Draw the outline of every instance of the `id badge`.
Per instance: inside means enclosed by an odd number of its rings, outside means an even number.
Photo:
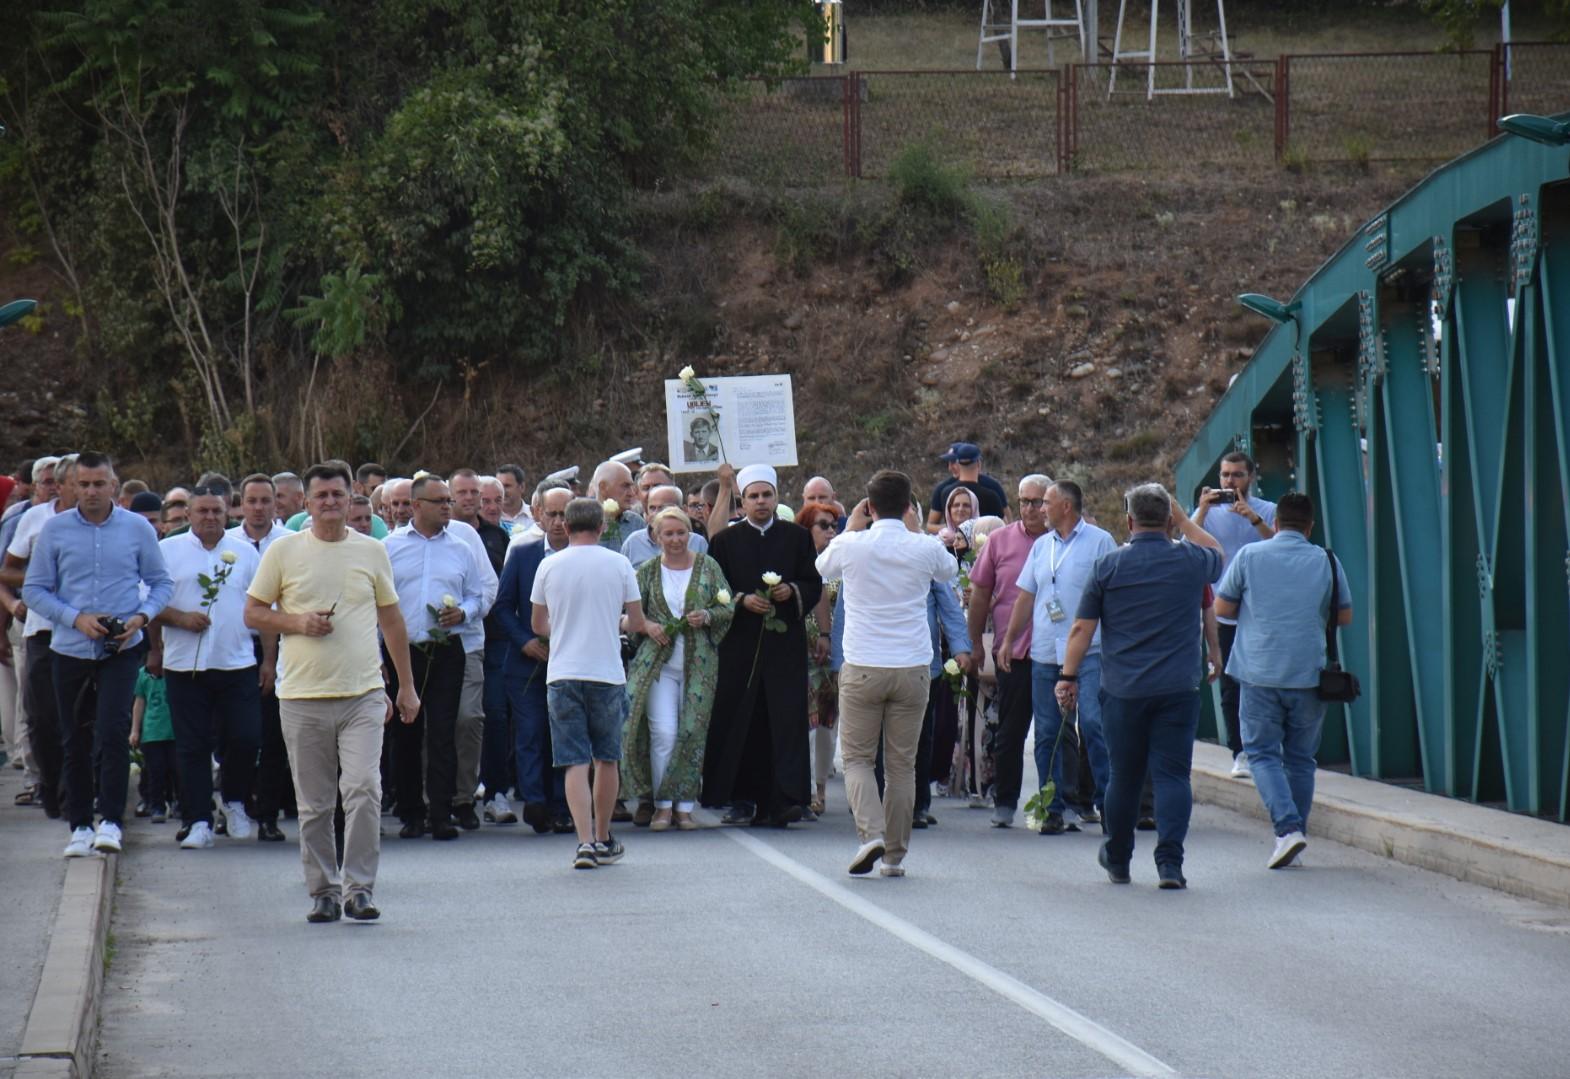
[[[1058,596],[1054,595],[1049,600],[1046,607],[1046,610],[1050,620],[1055,623],[1064,621],[1067,617]]]

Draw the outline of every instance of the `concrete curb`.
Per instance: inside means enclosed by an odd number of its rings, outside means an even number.
[[[111,854],[70,860],[59,905],[56,912],[44,966],[22,1038],[16,1079],[90,1079],[95,1061],[99,1002],[104,974],[104,962],[118,857]]]
[[[1414,866],[1559,907],[1570,907],[1570,827],[1374,781],[1318,770],[1309,836],[1327,838]],[[1195,745],[1192,776],[1195,799],[1268,822],[1268,816],[1252,782],[1230,778],[1231,755],[1224,747],[1201,743]]]

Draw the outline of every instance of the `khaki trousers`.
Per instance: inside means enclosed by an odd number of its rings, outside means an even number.
[[[295,785],[302,860],[307,887],[312,897],[331,896],[338,899],[373,891],[379,861],[381,797],[380,762],[387,695],[379,688],[357,697],[279,700],[280,720]],[[345,818],[344,856],[341,875],[337,861],[333,820],[336,797],[341,794]]]
[[[483,745],[484,719],[484,654],[482,650],[466,654],[463,683],[455,732],[456,766],[456,782],[452,805],[457,806],[472,805],[478,784]],[[494,793],[487,791],[488,798]]]
[[[930,684],[929,665],[896,668],[864,667],[846,663],[840,673],[838,726],[848,800],[855,818],[859,839],[864,843],[881,836],[885,843],[885,863],[898,866],[908,850],[915,796],[915,763]],[[880,739],[884,750],[885,792],[881,802],[878,796],[875,768]]]

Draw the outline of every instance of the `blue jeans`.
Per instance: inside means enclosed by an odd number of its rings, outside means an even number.
[[[547,684],[547,694],[553,763],[561,768],[589,765],[591,761],[608,762],[620,761],[622,732],[628,710],[625,684],[571,679],[564,679]]]
[[[1112,865],[1127,866],[1132,856],[1141,791],[1148,767],[1153,781],[1158,840],[1155,849],[1155,864],[1182,868],[1183,848],[1192,809],[1190,778],[1193,743],[1198,723],[1199,697],[1197,689],[1132,699],[1103,692],[1100,701],[1110,769],[1104,812],[1107,858]]]
[[[1056,793],[1048,811],[1062,814],[1064,807],[1064,786],[1063,771],[1064,753],[1073,749],[1059,740],[1062,717],[1055,695],[1055,689],[1060,669],[1058,665],[1039,662],[1033,665],[1034,756],[1039,781],[1043,786],[1049,771],[1056,786]],[[1094,780],[1096,809],[1100,810],[1104,802],[1109,774],[1107,747],[1103,731],[1100,697],[1101,668],[1098,653],[1083,657],[1078,670],[1079,699],[1077,721],[1080,737],[1085,741]]]
[[[1327,704],[1318,698],[1316,689],[1273,688],[1241,683],[1240,720],[1243,743],[1258,794],[1271,816],[1277,836],[1305,830],[1314,790],[1317,751]]]
[[[522,656],[518,647],[511,645],[504,669],[509,714],[514,734],[514,759],[518,795],[526,805],[535,804],[548,805],[554,816],[567,815],[563,771],[553,767],[546,686],[546,666]]]

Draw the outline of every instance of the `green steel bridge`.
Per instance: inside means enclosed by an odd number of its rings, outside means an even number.
[[[1263,497],[1300,489],[1315,498],[1317,541],[1331,546],[1345,564],[1356,620],[1339,632],[1343,663],[1361,677],[1365,695],[1351,706],[1330,705],[1319,761],[1373,777],[1565,821],[1570,808],[1570,348],[1570,114],[1554,118],[1506,118],[1502,135],[1440,168],[1366,224],[1285,303],[1254,295],[1239,301],[1276,321],[1177,466],[1178,496],[1192,503],[1202,485],[1214,485],[1222,454],[1239,448],[1257,459]],[[1217,730],[1212,706],[1201,729]]]

